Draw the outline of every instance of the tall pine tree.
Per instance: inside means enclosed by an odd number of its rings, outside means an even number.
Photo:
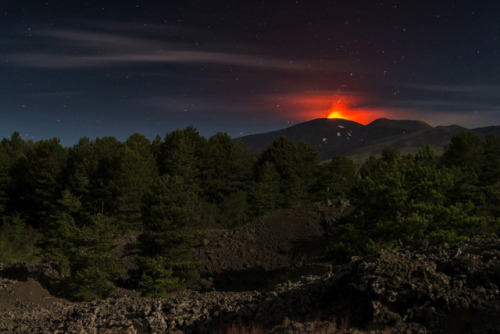
[[[118,222],[122,228],[139,230],[142,223],[141,218],[142,202],[142,198],[152,184],[157,179],[158,175],[155,159],[151,150],[151,145],[149,140],[140,134],[135,134],[130,137],[120,149],[117,155],[117,169],[113,175],[113,185],[116,190],[117,196],[116,201]]]
[[[139,260],[139,265],[143,271],[149,271],[148,265],[156,265],[161,262],[166,266],[165,270],[173,269],[173,275],[180,278],[180,284],[189,284],[197,275],[196,268],[191,261],[191,253],[193,245],[197,242],[195,229],[199,216],[199,205],[197,196],[180,176],[163,175],[157,180],[143,198],[144,203],[142,216],[143,224],[143,232],[140,236],[140,244],[142,256]],[[152,263],[151,259],[156,259]]]

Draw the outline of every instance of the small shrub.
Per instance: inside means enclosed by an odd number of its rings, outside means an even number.
[[[29,261],[34,262],[38,260],[39,249],[35,246],[40,238],[40,234],[30,226],[26,225],[23,219],[18,214],[13,216],[3,216],[3,223],[0,228],[0,262],[5,263],[9,263],[21,261]]]
[[[167,293],[178,289],[180,285],[179,282],[179,278],[173,276],[173,271],[171,265],[162,257],[161,256],[154,258],[142,258],[140,266],[143,272],[141,278],[143,286],[142,291],[144,295],[161,298],[167,297]]]

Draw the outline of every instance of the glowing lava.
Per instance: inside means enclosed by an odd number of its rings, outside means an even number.
[[[328,110],[327,114],[327,118],[331,119],[335,118],[348,119],[346,115],[350,112],[347,106],[347,101],[348,103],[346,96],[342,96],[342,89],[346,88],[348,86],[344,85],[341,85],[343,86],[340,86],[333,98],[330,108]]]
[[[331,112],[330,112],[327,118],[332,119],[337,118],[343,119],[347,118],[345,117],[338,111],[333,111]]]
[[[384,117],[385,112],[378,110],[360,108],[360,104],[363,104],[363,99],[361,96],[351,93],[346,93],[345,90],[347,86],[342,84],[337,91],[334,96],[330,106],[325,116],[330,119],[336,118],[348,120],[363,124],[367,124],[376,118]]]
[[[368,107],[371,101],[362,94],[350,91],[346,92],[347,85],[342,85],[336,92],[332,99],[331,92],[324,91],[316,93],[293,94],[285,95],[281,94],[278,98],[274,95],[272,104],[276,105],[278,99],[280,107],[285,106],[290,111],[288,116],[297,121],[305,121],[318,118],[334,118],[343,119],[356,122],[362,124],[367,124],[380,117],[391,118],[387,111]]]
[[[348,117],[344,115],[341,111],[337,110],[331,110],[333,111],[329,111],[327,118],[332,119],[336,118],[343,119],[348,119]]]
[[[327,118],[332,119],[332,118],[351,119],[350,115],[351,113],[347,104],[347,100],[344,96],[343,98],[339,99],[334,103],[333,102],[331,106],[328,110],[327,114]]]

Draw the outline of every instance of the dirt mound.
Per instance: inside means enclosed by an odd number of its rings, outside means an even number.
[[[0,281],[0,333],[14,333],[44,332],[45,326],[50,325],[51,321],[47,323],[45,319],[50,319],[54,314],[62,312],[71,304],[68,301],[51,296],[47,290],[37,281],[33,278],[29,278],[25,281],[20,281],[1,278]],[[39,319],[43,319],[43,325],[38,326]],[[50,327],[45,330],[51,332]]]
[[[224,232],[216,232],[209,234],[203,242],[204,245],[196,250],[195,259],[202,263],[201,272],[216,273],[226,271],[234,271],[257,267],[269,270],[298,267],[319,258],[324,254],[326,238],[335,220],[351,212],[352,208],[348,201],[337,201],[330,205],[318,203],[304,207],[279,211],[268,214],[249,224],[236,230]]]
[[[11,307],[17,303],[20,302],[36,304],[45,306],[51,303],[54,298],[49,293],[38,281],[30,278],[25,282],[5,279],[0,282],[0,308],[6,308]]]
[[[217,290],[236,291],[268,288],[274,283],[292,276],[298,277],[305,274],[315,274],[324,273],[326,267],[315,263],[322,259],[328,241],[328,237],[337,219],[350,213],[352,208],[348,201],[339,200],[329,204],[317,203],[303,207],[273,212],[243,227],[230,231],[209,233],[203,241],[203,245],[195,251],[194,260],[201,263],[201,273],[203,277],[208,278],[210,282],[205,282],[206,287],[214,286]]]
[[[8,278],[19,281],[28,281],[29,279],[33,279],[39,282],[46,287],[50,286],[52,281],[57,280],[61,278],[57,270],[57,264],[53,262],[49,263],[36,263],[36,264],[24,262],[14,263],[15,264],[5,265],[0,263],[0,277]]]

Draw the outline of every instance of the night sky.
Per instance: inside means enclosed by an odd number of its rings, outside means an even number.
[[[81,137],[115,136],[122,141],[136,131],[150,138],[193,124],[204,137],[225,131],[232,137],[280,129],[295,123],[322,117],[343,117],[365,124],[379,117],[423,120],[434,126],[458,124],[469,128],[500,124],[500,0],[412,1],[365,0],[335,1],[208,1],[151,0],[147,1],[66,1],[0,0],[0,138],[19,130],[23,138],[36,140],[59,137],[64,145],[72,145]]]

